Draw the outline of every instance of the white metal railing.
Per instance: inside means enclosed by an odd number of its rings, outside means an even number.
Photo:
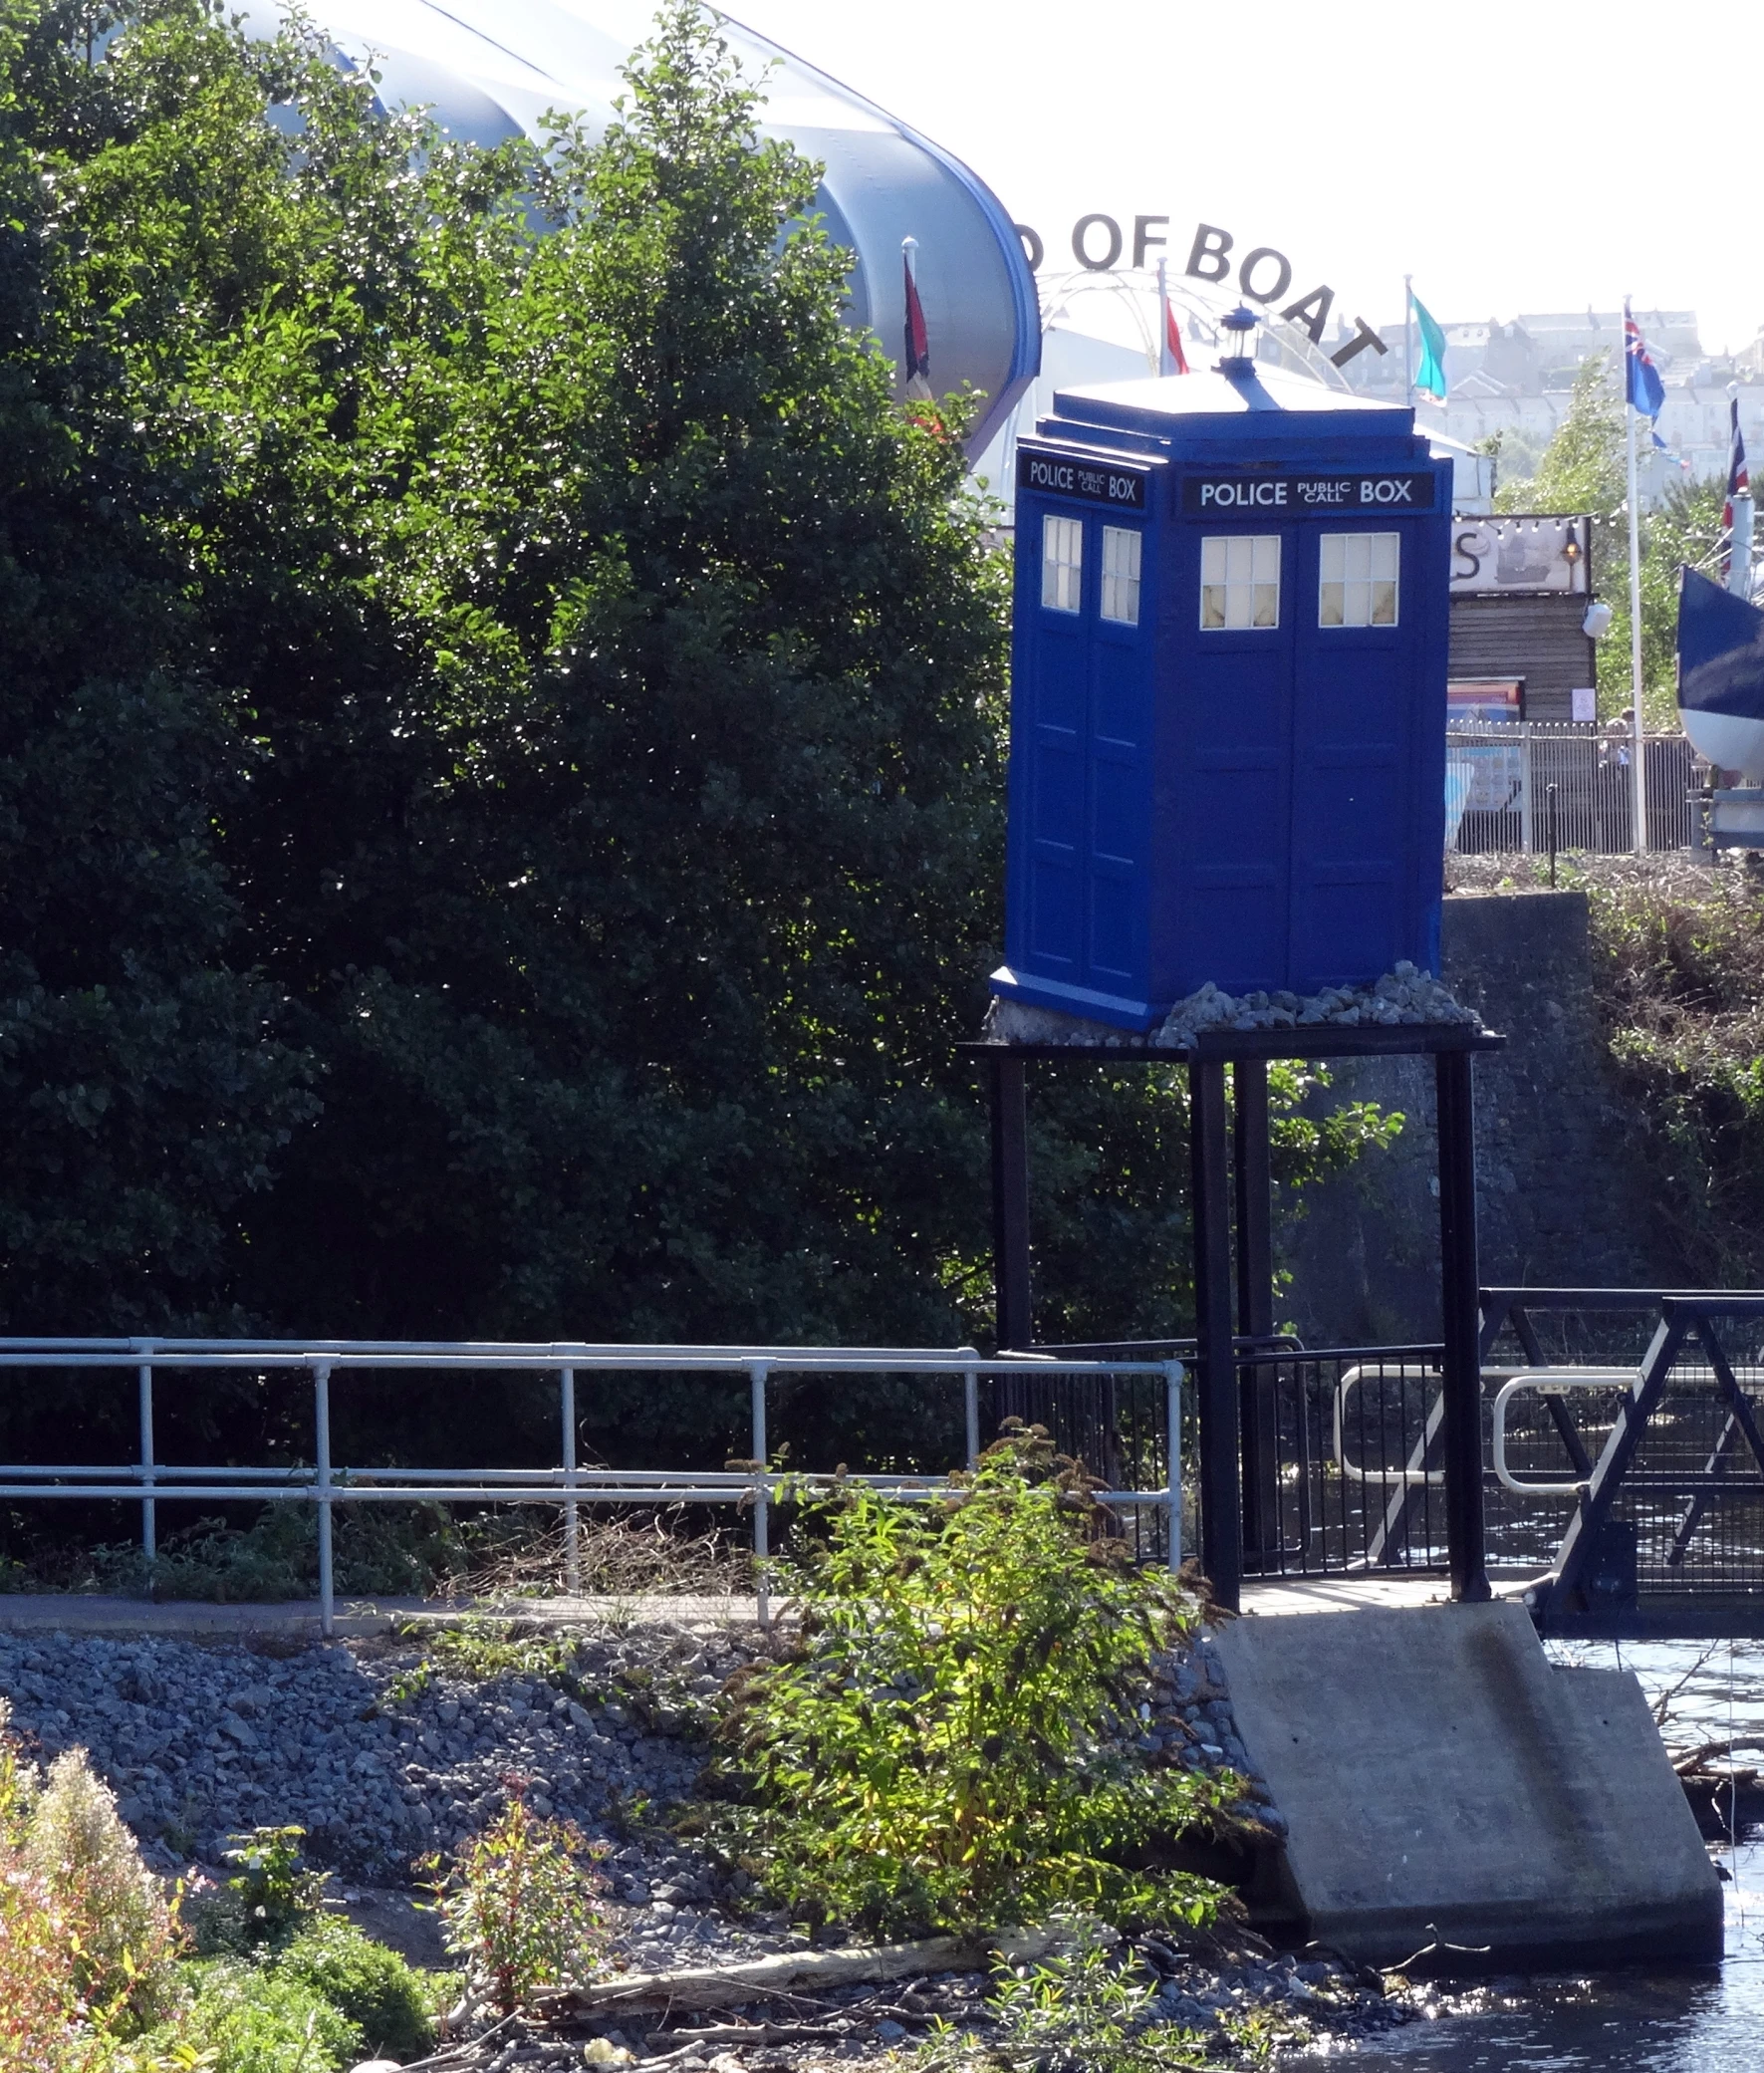
[[[1446,849],[1448,854],[1548,854],[1553,823],[1557,850],[1623,855],[1634,850],[1634,742],[1628,737],[1564,723],[1493,722],[1448,725],[1446,755]],[[1682,733],[1644,734],[1647,850],[1656,851],[1699,849],[1704,844],[1695,753]]]
[[[980,1455],[980,1377],[1163,1375],[1166,1385],[1167,1483],[1159,1490],[1104,1490],[1100,1500],[1111,1505],[1152,1507],[1166,1514],[1166,1557],[1173,1572],[1181,1563],[1181,1363],[1067,1360],[1028,1354],[984,1360],[971,1348],[918,1349],[800,1347],[144,1339],[0,1338],[0,1369],[133,1369],[137,1383],[139,1457],[129,1463],[0,1463],[0,1500],[49,1498],[139,1501],[143,1555],[151,1562],[156,1552],[157,1506],[163,1502],[296,1501],[316,1506],[321,1632],[335,1633],[333,1514],[338,1503],[450,1502],[556,1505],[564,1523],[566,1589],[580,1593],[579,1507],[583,1504],[750,1504],[760,1620],[768,1623],[769,1510],[781,1491],[817,1480],[806,1471],[622,1469],[580,1465],[576,1456],[578,1374],[655,1371],[749,1378],[751,1461],[768,1462],[767,1385],[774,1374],[817,1373],[961,1378],[964,1397],[966,1457],[970,1468]],[[333,1461],[330,1383],[336,1373],[385,1371],[513,1371],[558,1377],[561,1444],[557,1468],[347,1468]],[[154,1381],[159,1370],[202,1371],[306,1372],[313,1388],[314,1463],[286,1468],[164,1463],[155,1457]],[[924,1500],[948,1491],[948,1476],[869,1474],[848,1478],[899,1499]]]

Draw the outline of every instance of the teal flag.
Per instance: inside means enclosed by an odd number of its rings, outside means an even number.
[[[1446,400],[1447,389],[1444,371],[1446,341],[1441,327],[1410,290],[1409,300],[1420,336],[1420,356],[1413,380],[1414,389],[1440,402]]]

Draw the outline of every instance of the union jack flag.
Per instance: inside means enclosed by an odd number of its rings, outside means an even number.
[[[1640,413],[1652,419],[1658,416],[1664,401],[1663,382],[1647,351],[1641,334],[1631,313],[1628,299],[1625,300],[1624,319],[1627,401]]]
[[[1736,495],[1749,494],[1749,478],[1740,421],[1738,396],[1730,397],[1730,458],[1720,546],[1722,575],[1726,577],[1730,569],[1734,519],[1733,506]]]
[[[1164,335],[1160,348],[1160,376],[1185,375],[1190,372],[1186,359],[1179,329],[1173,308],[1166,295],[1162,299]]]

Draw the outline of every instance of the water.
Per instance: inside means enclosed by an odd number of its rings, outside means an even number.
[[[1716,1862],[1733,1876],[1725,1887],[1726,1954],[1721,1970],[1653,1977],[1630,1974],[1535,1982],[1523,1995],[1474,1994],[1465,2013],[1411,2025],[1388,2036],[1286,2059],[1286,2073],[1341,2073],[1356,2063],[1367,2073],[1747,2073],[1764,2066],[1764,1830],[1717,1848]],[[1696,1644],[1555,1648],[1558,1659],[1634,1670],[1652,1699],[1666,1701],[1665,1737],[1674,1750],[1718,1740],[1764,1736],[1764,1643],[1723,1643],[1710,1650]],[[1764,1740],[1737,1753],[1739,1763],[1764,1767]]]

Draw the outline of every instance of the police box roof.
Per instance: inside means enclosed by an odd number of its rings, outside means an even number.
[[[1414,433],[1413,408],[1324,387],[1315,381],[1248,361],[1231,377],[1214,371],[1080,387],[1056,391],[1054,412],[1037,423],[1040,436],[1159,450],[1205,449],[1211,456],[1263,444],[1284,449],[1313,440],[1333,445],[1345,440],[1415,443],[1424,456],[1427,441]]]

